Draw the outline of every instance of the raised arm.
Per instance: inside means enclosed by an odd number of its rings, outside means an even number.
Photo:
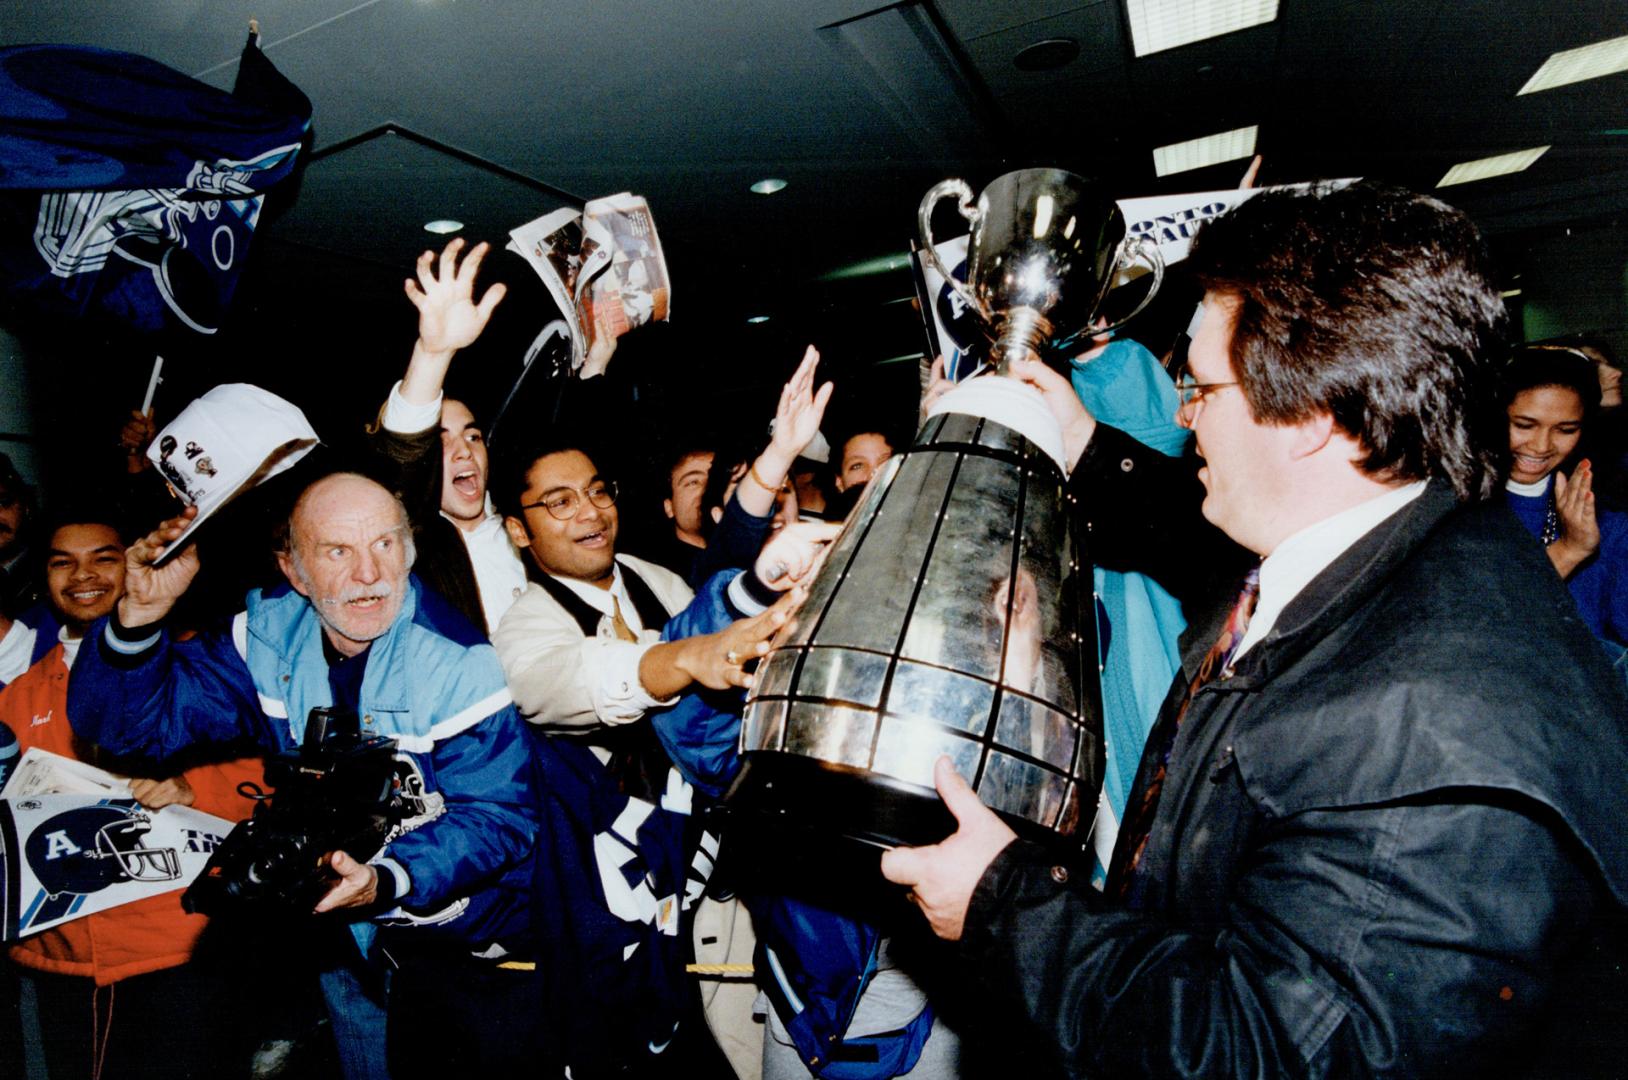
[[[773,511],[776,499],[796,458],[818,434],[825,410],[835,386],[830,381],[815,389],[814,375],[820,358],[817,348],[809,345],[796,371],[784,386],[777,406],[773,435],[769,445],[757,458],[738,486],[736,496],[744,510],[756,517],[768,517]]]
[[[489,287],[477,302],[474,298],[475,279],[490,245],[481,241],[459,262],[464,242],[461,238],[450,241],[438,256],[428,250],[421,254],[415,266],[415,277],[404,280],[405,294],[419,311],[419,335],[398,392],[407,405],[425,406],[439,401],[452,356],[477,340],[508,289],[502,282]]]

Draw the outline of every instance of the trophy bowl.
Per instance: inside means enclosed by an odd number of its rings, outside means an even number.
[[[1086,336],[1108,332],[1126,323],[1149,303],[1163,282],[1164,265],[1155,245],[1145,237],[1127,239],[1123,215],[1102,184],[1059,169],[1039,168],[1010,172],[993,180],[974,201],[971,187],[959,178],[942,181],[927,192],[917,214],[924,255],[976,314],[993,344],[996,370],[1003,373],[1010,360],[1033,355],[1047,360],[1066,354]],[[970,225],[966,283],[959,282],[944,266],[935,248],[930,221],[938,202],[955,195],[960,213]],[[1155,279],[1142,301],[1128,315],[1107,326],[1095,327],[1105,297],[1117,278],[1141,259],[1150,267]]]

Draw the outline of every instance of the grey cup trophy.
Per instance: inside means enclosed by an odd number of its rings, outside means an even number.
[[[1008,360],[1033,353],[1042,358],[1064,353],[1090,334],[1114,330],[1141,311],[1161,287],[1165,267],[1156,246],[1145,237],[1127,239],[1123,214],[1099,184],[1058,169],[1029,169],[1004,174],[987,186],[974,203],[971,187],[959,179],[944,180],[928,191],[917,214],[924,256],[977,315],[994,345],[991,359],[996,371],[1004,374]],[[959,199],[958,210],[971,226],[967,258],[967,282],[963,285],[943,265],[934,246],[930,219],[938,203],[952,194]],[[1092,328],[1102,303],[1117,277],[1141,258],[1155,275],[1149,291],[1130,314],[1107,327]]]
[[[983,799],[1022,832],[1080,850],[1095,817],[1103,757],[1096,623],[1090,566],[1069,511],[1062,432],[1036,390],[1001,374],[969,379],[940,399],[908,451],[893,457],[872,481],[827,556],[792,633],[762,662],[742,720],[742,772],[725,800],[730,810],[765,815],[778,824],[885,845],[936,843],[955,828],[932,787],[935,761],[946,754]],[[1058,347],[1088,332],[1117,267],[1146,249],[1125,244],[1118,207],[1079,178],[1056,170],[1031,170],[1000,177],[979,199],[969,254],[970,295],[1004,358]],[[959,180],[937,185],[923,203],[922,222],[943,190],[971,193]],[[1148,257],[1158,282],[1163,271],[1155,253]]]

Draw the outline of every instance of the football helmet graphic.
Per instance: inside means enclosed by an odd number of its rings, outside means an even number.
[[[26,860],[42,888],[52,897],[68,894],[86,895],[123,882],[167,882],[181,879],[180,857],[174,848],[145,847],[145,835],[152,829],[148,813],[132,800],[116,800],[104,805],[78,808],[61,813],[36,826],[24,845]]]

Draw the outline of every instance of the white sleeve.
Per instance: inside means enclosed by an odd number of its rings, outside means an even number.
[[[645,654],[655,642],[637,643],[594,638],[583,641],[582,660],[595,713],[603,723],[614,725],[636,721],[652,708],[671,705],[678,697],[663,700],[652,697],[639,680],[639,666]]]
[[[438,393],[432,402],[422,405],[408,404],[401,395],[402,381],[398,380],[391,389],[382,416],[382,425],[386,430],[399,434],[411,434],[438,426],[444,394]]]
[[[36,630],[19,621],[14,621],[4,637],[0,639],[0,684],[9,683],[22,675],[28,669],[37,634]]]
[[[663,704],[647,694],[638,679],[638,667],[645,651],[656,642],[634,643],[596,637],[585,638],[578,624],[534,585],[505,614],[492,638],[517,707],[527,720],[546,728],[589,728],[602,724],[628,723],[640,718],[647,709]]]

